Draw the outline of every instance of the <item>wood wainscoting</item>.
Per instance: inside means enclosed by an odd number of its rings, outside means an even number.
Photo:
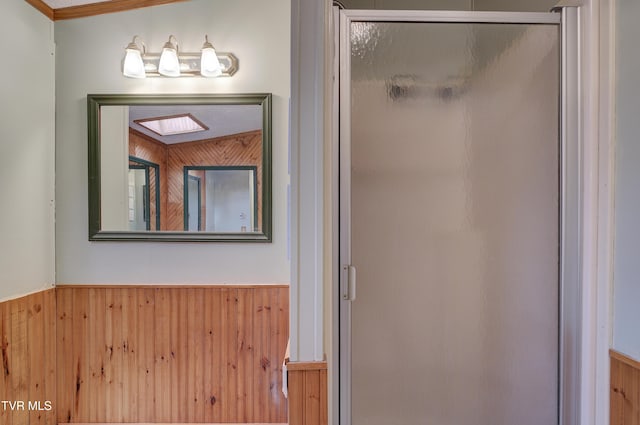
[[[75,286],[57,286],[57,415],[59,423],[282,423],[287,422],[287,403],[282,393],[282,364],[288,339],[289,289],[284,285],[187,287]]]
[[[288,378],[289,418],[289,425],[328,425],[328,409],[327,362],[287,362]]]
[[[56,397],[56,375],[55,364],[56,330],[55,326],[56,309],[54,289],[45,291],[0,303],[0,332],[1,364],[0,379],[0,400],[13,403],[13,405],[6,403],[0,404],[0,425],[56,425],[55,403]]]
[[[610,425],[640,425],[640,362],[637,361],[614,350],[610,350]]]

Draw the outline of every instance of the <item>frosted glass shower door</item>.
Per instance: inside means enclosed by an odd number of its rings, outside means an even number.
[[[347,326],[350,339],[340,346],[351,354],[342,388],[350,399],[348,416],[354,425],[549,425],[558,424],[559,234],[559,25],[551,23],[349,21],[345,28],[341,53],[341,108],[348,107],[348,113],[341,112],[341,231],[340,263],[357,269],[356,299],[342,301],[340,321]],[[341,281],[344,298],[353,296],[352,282],[345,275]]]

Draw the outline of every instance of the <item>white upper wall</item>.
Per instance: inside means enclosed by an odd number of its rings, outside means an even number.
[[[0,3],[0,39],[4,40],[3,47],[3,65],[0,70],[0,229],[0,300],[16,297],[51,286],[54,282],[54,129],[54,60],[53,23],[46,17],[23,0],[5,0]]]
[[[55,34],[57,49],[56,72],[56,252],[57,282],[63,284],[122,283],[152,284],[171,283],[210,284],[289,283],[289,262],[287,258],[288,111],[290,83],[290,0],[195,0],[185,2],[93,17],[55,22]],[[251,93],[273,92],[273,243],[198,243],[88,242],[87,157],[87,126],[86,95],[90,93]],[[172,79],[168,78],[128,79],[121,75],[121,63],[125,48],[135,34],[141,36],[150,51],[159,52],[171,33],[175,35],[182,51],[199,51],[206,33],[217,50],[233,52],[239,58],[239,71],[231,78],[208,79],[198,78]]]
[[[640,252],[640,121],[637,116],[640,111],[640,85],[637,80],[640,73],[640,53],[637,46],[637,41],[640,37],[640,27],[636,24],[640,14],[640,3],[636,0],[618,0],[616,5],[617,11],[617,30],[616,73],[617,82],[616,105],[616,139],[615,229],[614,264],[614,298],[613,305],[614,313],[613,348],[636,359],[640,359],[640,333],[637,328],[640,321],[640,262],[638,256]]]

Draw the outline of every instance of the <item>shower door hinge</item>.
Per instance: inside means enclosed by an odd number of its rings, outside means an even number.
[[[356,270],[354,266],[350,265],[343,265],[342,270],[342,296],[343,300],[354,301],[356,297]]]

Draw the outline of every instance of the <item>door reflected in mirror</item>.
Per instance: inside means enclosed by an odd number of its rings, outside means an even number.
[[[198,176],[188,175],[187,186],[187,194],[186,196],[187,200],[185,203],[188,207],[185,230],[192,231],[202,231],[202,214],[201,207],[202,209],[201,184],[201,177]]]
[[[203,166],[201,167],[185,167],[184,172],[185,185],[187,189],[185,193],[185,203],[188,207],[184,218],[185,230],[191,231],[224,232],[256,232],[260,230],[259,215],[259,199],[257,190],[257,166],[237,166],[221,167]]]
[[[133,231],[158,230],[160,227],[160,217],[159,212],[160,208],[159,199],[160,201],[159,165],[133,156],[129,156],[128,189],[128,230]]]
[[[154,239],[176,241],[187,240],[240,241],[244,240],[271,241],[271,180],[270,95],[266,95],[188,96],[89,95],[89,156],[90,240]]]

